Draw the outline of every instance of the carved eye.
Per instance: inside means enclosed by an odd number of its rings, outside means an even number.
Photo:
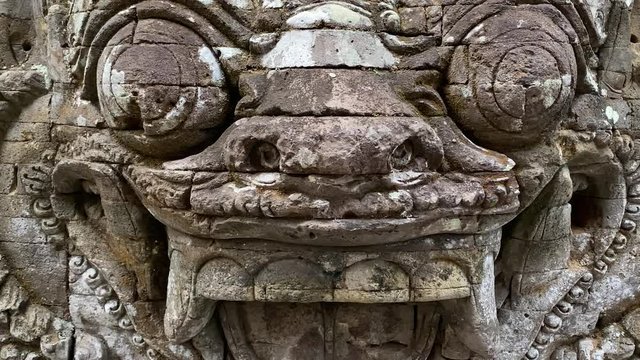
[[[514,10],[504,12],[488,19],[472,28],[456,46],[448,76],[449,83],[445,88],[448,105],[456,120],[482,144],[520,146],[540,141],[544,133],[559,123],[560,116],[573,96],[577,69],[576,60],[571,43],[576,35],[565,33],[565,29],[544,15],[532,10]]]
[[[406,140],[401,144],[396,147],[393,151],[390,157],[390,162],[391,168],[400,170],[406,167],[413,161],[414,155],[414,150],[412,142],[410,140]]]
[[[229,100],[224,73],[213,50],[193,31],[181,25],[169,21],[157,19],[144,19],[125,26],[112,37],[103,52],[98,65],[97,78],[98,93],[101,110],[109,126],[114,129],[141,130],[143,140],[130,139],[134,146],[143,147],[147,143],[169,136],[175,143],[177,132],[188,134],[180,139],[189,146],[202,140],[202,136],[197,134],[200,130],[213,128],[225,120],[229,106]]]

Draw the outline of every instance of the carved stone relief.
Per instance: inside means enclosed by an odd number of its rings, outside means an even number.
[[[640,359],[640,244],[636,229],[640,211],[640,13],[631,0],[321,0],[0,0],[0,360],[73,359],[292,360]]]

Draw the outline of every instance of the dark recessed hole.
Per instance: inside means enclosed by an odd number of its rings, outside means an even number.
[[[131,92],[131,95],[135,97],[137,97],[139,95],[138,91],[135,91],[135,90]]]
[[[354,212],[350,211],[346,211],[343,215],[343,218],[346,219],[353,219],[357,218],[356,214]]]
[[[311,232],[309,232],[309,238],[313,240],[317,238],[317,235],[315,233]]]
[[[267,142],[261,141],[254,145],[249,154],[249,160],[252,165],[259,170],[276,170],[279,166],[280,156],[279,152],[275,146]]]
[[[638,43],[639,39],[637,35],[633,34],[632,34],[630,38],[631,43]]]
[[[83,192],[77,193],[76,202],[79,206],[77,209],[82,216],[89,220],[96,220],[101,219],[104,215],[104,211],[102,205],[101,197],[97,194]]]
[[[22,44],[22,49],[26,52],[31,51],[32,47],[32,44],[28,41],[24,41]]]
[[[603,214],[603,210],[598,199],[602,196],[599,196],[596,189],[596,185],[592,183],[593,180],[580,175],[573,175],[572,180],[574,188],[573,194],[569,202],[571,206],[571,224],[573,229],[579,229],[598,228],[602,226]]]
[[[390,162],[391,168],[399,170],[404,168],[408,166],[412,162],[414,158],[414,148],[413,144],[411,140],[406,140],[401,144],[396,147],[393,151],[390,157]]]

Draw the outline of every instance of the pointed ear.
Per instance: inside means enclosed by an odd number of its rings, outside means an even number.
[[[99,204],[93,204],[101,207],[106,223],[107,232],[113,235],[140,240],[149,236],[149,226],[152,219],[146,210],[140,203],[133,192],[112,166],[107,164],[68,160],[59,162],[53,171],[52,178],[54,193],[52,200],[54,211],[59,218],[70,220],[80,217],[87,216],[86,204],[81,204],[84,198],[98,199]],[[88,196],[83,197],[77,196],[83,193]]]

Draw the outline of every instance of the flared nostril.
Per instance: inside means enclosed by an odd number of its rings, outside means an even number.
[[[406,140],[395,148],[392,152],[389,160],[391,168],[395,170],[402,170],[411,164],[414,158],[414,148],[412,140]]]
[[[280,154],[276,147],[272,144],[264,141],[260,141],[254,145],[249,154],[249,160],[253,167],[260,170],[277,170],[279,167],[280,158]]]

